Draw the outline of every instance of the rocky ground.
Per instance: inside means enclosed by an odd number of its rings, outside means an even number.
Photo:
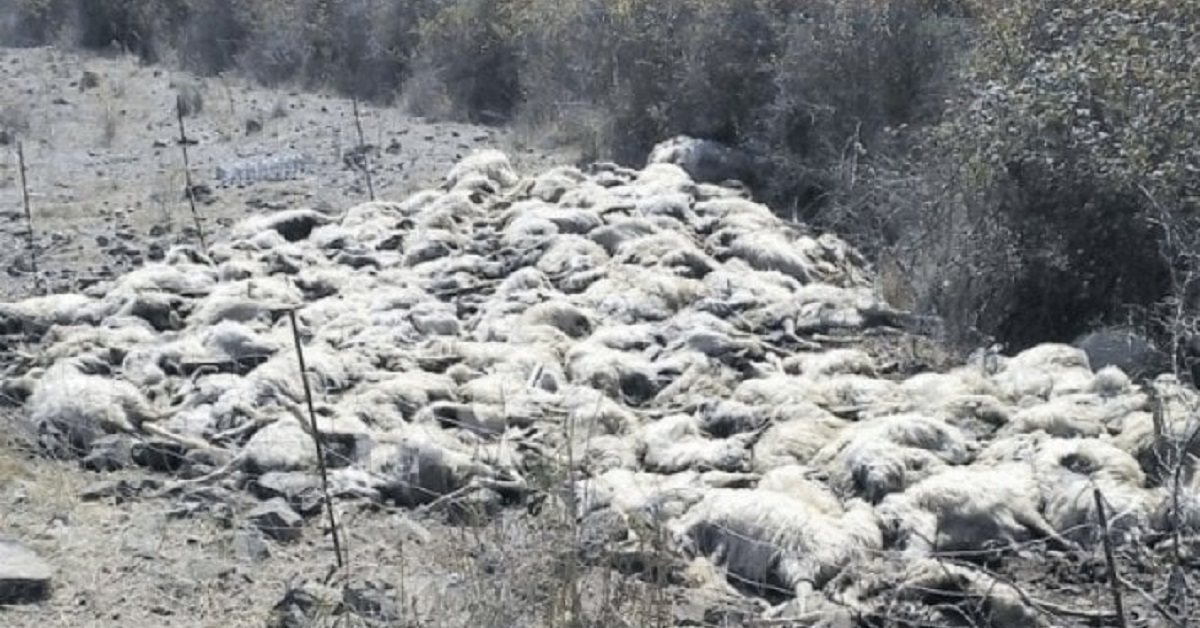
[[[0,48],[0,258],[6,271],[0,279],[0,297],[17,298],[36,293],[27,243],[16,143],[23,142],[39,269],[52,292],[69,291],[159,257],[167,247],[178,242],[196,242],[195,224],[185,195],[185,178],[176,112],[176,96],[183,93],[186,106],[199,110],[185,118],[193,185],[200,186],[198,208],[206,235],[215,241],[234,220],[260,212],[304,206],[330,212],[368,198],[366,180],[353,157],[359,140],[351,100],[335,96],[259,88],[235,77],[204,80],[157,66],[145,66],[128,57],[81,56],[50,48],[22,49]],[[400,109],[363,105],[359,109],[374,193],[378,199],[395,199],[439,180],[452,163],[471,150],[483,147],[505,147],[518,167],[536,169],[571,161],[570,152],[549,150],[511,131],[449,123],[431,123],[405,115]],[[221,185],[217,169],[293,156],[306,156],[308,163],[295,179]]]
[[[0,317],[5,352],[0,427],[0,595],[21,603],[0,608],[5,626],[815,626],[1120,626],[1093,490],[1106,500],[1126,625],[1171,626],[1195,622],[1200,491],[1191,471],[1198,395],[1167,378],[1141,388],[1115,369],[1093,370],[1081,350],[1047,344],[1016,356],[982,355],[965,364],[941,350],[925,322],[880,300],[869,265],[841,240],[785,223],[736,188],[697,184],[676,166],[551,168],[570,156],[525,150],[513,135],[464,126],[427,124],[386,109],[365,112],[373,184],[382,202],[365,204],[365,178],[345,160],[353,127],[345,101],[206,81],[182,89],[204,93],[204,110],[187,122],[209,249],[197,251],[186,205],[170,104],[184,79],[118,59],[85,59],[49,50],[4,51],[4,120],[26,143],[40,264],[54,297],[33,299],[13,160],[1,172],[9,277]],[[312,162],[296,179],[221,186],[215,176],[241,160],[303,152]],[[314,405],[299,380],[289,311],[296,309]],[[329,490],[323,492],[314,444],[323,446]]]

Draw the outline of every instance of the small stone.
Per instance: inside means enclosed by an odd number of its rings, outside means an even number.
[[[293,510],[283,498],[274,498],[264,503],[253,510],[247,515],[247,520],[269,537],[281,542],[290,542],[298,540],[301,536],[303,523],[303,518]]]
[[[50,596],[52,575],[49,565],[32,550],[15,540],[0,538],[0,606],[34,603],[44,600]]]
[[[231,544],[233,551],[237,557],[247,562],[256,563],[261,562],[270,557],[271,553],[262,531],[254,527],[247,526],[237,530],[234,534]]]
[[[387,584],[368,580],[349,584],[343,589],[343,601],[347,607],[361,617],[371,620],[391,623],[400,619],[399,609],[394,599],[394,588]]]
[[[267,628],[299,628],[313,625],[314,621],[321,612],[329,613],[330,609],[338,609],[341,605],[341,597],[335,589],[315,582],[305,582],[297,586],[289,588],[282,599],[272,608],[266,623]]]
[[[128,501],[145,491],[156,490],[162,487],[161,481],[150,478],[145,478],[139,481],[121,480],[113,480],[94,483],[83,489],[80,494],[80,500],[85,501],[94,501],[111,498],[118,504]]]
[[[251,485],[252,490],[257,497],[264,500],[283,498],[293,508],[303,516],[310,517],[318,514],[322,511],[323,501],[318,481],[312,475],[300,472],[271,472],[258,477]]]

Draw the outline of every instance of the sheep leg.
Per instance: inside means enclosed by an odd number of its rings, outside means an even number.
[[[1064,551],[1070,551],[1078,548],[1075,544],[1061,536],[1040,513],[1027,509],[1016,509],[1013,514],[1016,521],[1051,542],[1055,548]]]

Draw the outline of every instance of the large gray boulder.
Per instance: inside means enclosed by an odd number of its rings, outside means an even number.
[[[1087,354],[1090,366],[1095,372],[1107,366],[1116,366],[1132,378],[1136,379],[1152,377],[1170,369],[1171,363],[1169,356],[1160,350],[1148,339],[1130,331],[1117,328],[1108,328],[1094,331],[1078,337],[1073,344],[1076,348],[1081,349]]]
[[[646,164],[668,163],[677,165],[690,175],[695,181],[703,183],[719,183],[727,181],[738,181],[747,185],[753,186],[755,182],[755,165],[753,157],[745,151],[715,141],[680,135],[657,144],[651,151]]]

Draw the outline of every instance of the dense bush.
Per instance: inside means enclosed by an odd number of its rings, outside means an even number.
[[[979,279],[1007,305],[981,324],[1020,346],[1048,338],[1068,339],[1099,319],[1119,320],[1128,316],[1127,305],[1148,307],[1182,288],[1177,278],[1196,272],[1192,264],[1198,251],[1181,250],[1173,234],[1198,210],[1197,176],[1200,171],[1200,77],[1194,62],[1200,55],[1200,3],[1196,0],[1022,0],[1009,3],[980,2],[976,12],[983,17],[972,59],[961,78],[962,93],[932,140],[934,159],[954,167],[953,186],[974,196],[975,213],[984,217],[959,228],[994,228],[983,236],[1012,263]]]

